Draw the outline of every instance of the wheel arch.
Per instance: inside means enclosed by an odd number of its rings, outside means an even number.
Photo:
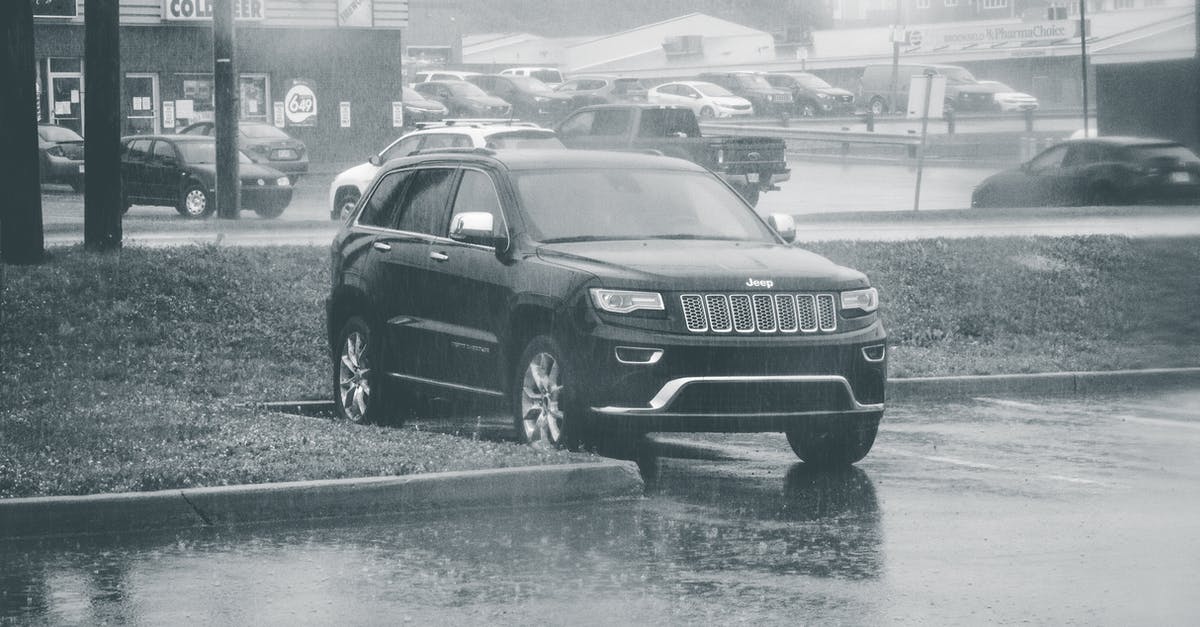
[[[527,344],[535,337],[542,334],[553,335],[556,321],[555,313],[549,308],[541,304],[529,303],[524,303],[517,306],[510,315],[508,335],[502,345],[503,350],[501,364],[504,373],[511,373],[516,361]],[[503,381],[507,381],[507,374],[505,374]]]
[[[336,337],[341,328],[350,317],[357,314],[366,317],[370,322],[370,300],[364,291],[352,285],[342,285],[334,289],[330,298],[327,313],[326,327],[328,343],[331,350],[335,350]]]

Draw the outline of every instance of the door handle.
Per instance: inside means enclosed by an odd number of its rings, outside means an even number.
[[[392,248],[390,244],[383,242],[376,241],[371,245],[375,249],[384,252],[390,251]]]
[[[432,251],[430,254],[430,258],[439,262],[448,260],[449,256],[444,253],[436,251]]]

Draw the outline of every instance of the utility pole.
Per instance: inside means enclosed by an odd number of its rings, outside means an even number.
[[[1080,20],[1079,24],[1081,51],[1082,95],[1083,111],[1083,122],[1084,138],[1088,137],[1089,133],[1089,111],[1088,66],[1087,49],[1086,38],[1087,40],[1086,6],[1087,0],[1079,0],[1080,8]]]
[[[933,83],[936,72],[932,70],[924,70],[924,95],[921,132],[921,142],[918,148],[918,156],[917,173],[913,209],[914,213],[918,211],[919,207],[927,133]]]
[[[901,31],[903,17],[901,0],[896,0],[896,10],[892,35],[892,46],[893,46],[891,79],[889,101],[891,110],[896,111],[900,109],[900,104],[898,103],[899,59],[902,32]]]
[[[239,216],[238,135],[238,98],[234,58],[235,42],[233,0],[212,0],[213,28],[216,163],[216,204],[219,218],[236,220]]]
[[[36,81],[33,34],[33,3],[28,1],[6,1],[0,1],[0,86],[0,160],[0,189],[5,197],[0,202],[0,261],[11,264],[36,264],[43,259],[44,245],[38,151]]]
[[[121,134],[119,24],[119,0],[89,0],[85,5],[85,48],[86,70],[84,86],[85,134],[84,242],[87,249],[98,251],[109,251],[121,248],[123,204],[120,171],[120,138]]]

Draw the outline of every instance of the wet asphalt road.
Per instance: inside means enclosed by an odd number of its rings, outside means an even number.
[[[642,463],[649,487],[645,500],[520,511],[473,511],[307,524],[191,530],[132,536],[97,536],[0,543],[0,623],[242,624],[628,624],[982,624],[1185,625],[1200,622],[1200,455],[1200,390],[1093,399],[977,399],[961,403],[907,405],[890,408],[874,452],[853,470],[814,474],[795,462],[781,434],[704,436],[715,459],[646,458]]]

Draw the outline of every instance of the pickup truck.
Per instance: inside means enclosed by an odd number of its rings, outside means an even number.
[[[695,113],[688,108],[650,104],[607,104],[579,108],[558,124],[557,129],[560,139],[568,148],[648,152],[686,159],[713,171],[728,183],[753,206],[757,204],[760,192],[779,189],[776,184],[791,178],[785,157],[786,146],[783,139],[763,136],[738,137],[728,136],[702,137]]]

